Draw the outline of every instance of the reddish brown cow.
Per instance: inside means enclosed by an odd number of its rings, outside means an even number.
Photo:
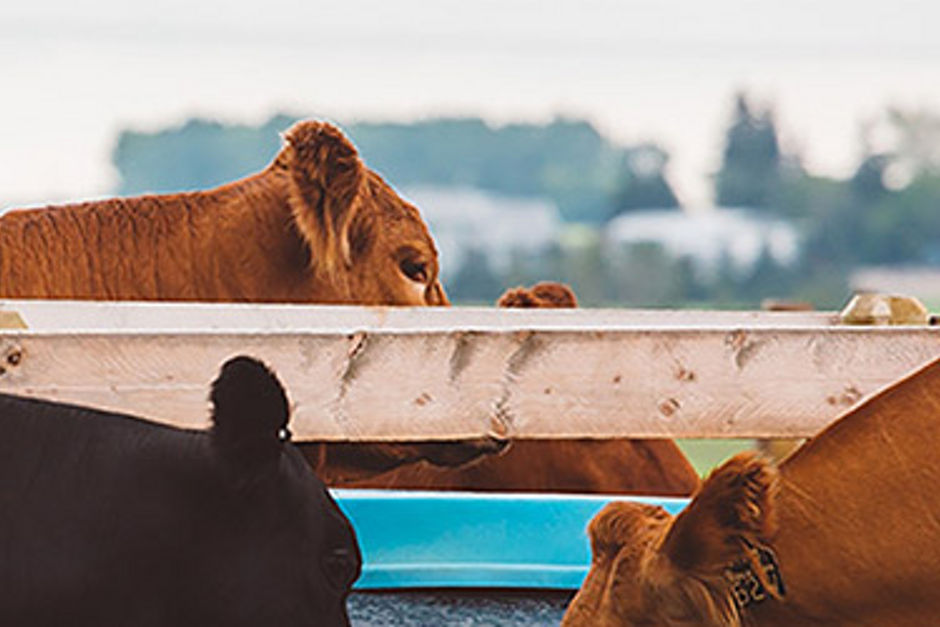
[[[623,503],[610,504],[596,516],[589,526],[593,555],[592,569],[562,622],[566,626],[663,625],[935,625],[940,610],[940,460],[936,457],[940,436],[940,359],[852,410],[781,463],[779,471],[752,454],[741,454],[718,469],[705,481],[688,508],[675,518],[656,507]]]
[[[688,495],[699,485],[698,475],[675,443],[666,439],[556,440],[516,440],[503,454],[479,459],[466,467],[446,468],[422,462],[399,467],[392,471],[361,481],[345,481],[333,474],[331,483],[350,487],[382,487],[412,489],[455,489],[489,491],[523,491],[594,492],[675,495]],[[497,302],[502,307],[575,307],[578,301],[569,287],[558,283],[544,282],[529,288],[517,288],[507,291]],[[318,466],[320,476],[328,476],[335,463]]]
[[[438,277],[437,249],[416,208],[400,198],[376,173],[364,166],[353,146],[337,128],[323,122],[296,123],[285,135],[285,146],[263,172],[209,191],[135,197],[8,212],[0,218],[0,297],[129,300],[179,300],[412,305],[448,305]]]
[[[285,134],[285,145],[270,165],[261,172],[213,190],[108,200],[9,212],[0,217],[0,298],[341,303],[401,305],[449,305],[438,278],[437,250],[417,209],[399,197],[378,175],[363,164],[355,148],[337,128],[324,122],[299,122]],[[500,442],[484,440],[430,445],[388,444],[358,447],[359,475],[368,475],[422,458],[437,463],[457,464],[504,447]]]

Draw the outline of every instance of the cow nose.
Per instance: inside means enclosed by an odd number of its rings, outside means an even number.
[[[450,306],[451,303],[447,297],[443,287],[439,280],[435,280],[425,291],[425,296],[426,304],[432,306]]]

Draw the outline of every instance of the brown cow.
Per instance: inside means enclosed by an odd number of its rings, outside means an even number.
[[[566,285],[555,282],[540,282],[530,288],[520,287],[509,289],[498,299],[497,306],[507,308],[577,308],[577,300],[573,291]]]
[[[363,164],[355,148],[337,128],[324,122],[299,122],[285,134],[285,146],[264,171],[210,191],[144,196],[8,212],[0,218],[0,298],[341,303],[401,305],[449,305],[438,278],[437,250],[416,208],[400,198],[378,175]],[[503,448],[503,443],[485,440],[427,445],[385,444],[357,449],[362,462],[356,474],[362,477],[419,459],[454,465]]]
[[[940,462],[936,456],[940,439],[940,363],[939,359],[852,410],[781,463],[779,471],[752,454],[740,454],[709,476],[687,509],[675,518],[653,506],[621,503],[607,505],[589,525],[593,556],[592,569],[562,622],[567,626],[660,625],[935,625],[940,610]]]
[[[329,471],[338,464],[324,464],[317,467],[318,474],[332,484],[350,487],[379,487],[413,489],[455,489],[489,491],[545,491],[590,493],[594,492],[673,495],[688,495],[699,485],[698,475],[675,443],[668,439],[554,440],[532,439],[515,441],[502,455],[481,458],[462,468],[447,468],[422,462],[401,466],[390,472],[361,481],[349,481]],[[558,283],[544,282],[531,287],[508,290],[497,302],[501,307],[575,307],[578,301],[569,287]]]
[[[285,134],[285,146],[264,171],[210,191],[145,196],[7,212],[0,220],[0,297],[129,300],[180,300],[409,305],[448,305],[438,277],[437,250],[417,209],[400,198],[378,175],[363,164],[351,143],[333,125],[309,121],[298,123]]]

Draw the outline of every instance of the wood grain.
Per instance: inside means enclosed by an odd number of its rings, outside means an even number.
[[[515,311],[488,309],[395,309],[391,308],[69,303],[5,301],[1,308],[20,312],[29,329],[0,331],[0,391],[81,403],[134,414],[181,426],[202,427],[207,423],[207,386],[224,360],[237,354],[253,354],[273,366],[286,386],[295,409],[292,429],[298,439],[450,439],[492,434],[516,437],[801,437],[813,434],[861,399],[940,355],[940,330],[933,327],[845,327],[836,325],[834,313],[821,312],[676,312],[611,310]]]

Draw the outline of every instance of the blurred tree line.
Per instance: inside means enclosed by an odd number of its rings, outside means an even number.
[[[785,220],[796,226],[802,238],[799,256],[783,264],[765,249],[750,267],[738,267],[727,254],[709,269],[689,258],[676,258],[656,243],[616,244],[606,239],[604,225],[623,213],[654,208],[679,210],[679,202],[668,180],[669,153],[654,143],[618,147],[586,121],[561,117],[545,124],[516,124],[494,127],[477,118],[440,118],[406,124],[362,122],[343,125],[369,165],[397,185],[429,184],[466,186],[511,195],[551,198],[575,234],[534,253],[513,252],[507,269],[494,270],[483,250],[469,250],[446,286],[456,302],[492,303],[506,287],[548,279],[570,282],[585,305],[757,307],[765,297],[808,301],[818,307],[839,307],[848,298],[848,274],[859,265],[940,264],[940,114],[891,108],[862,128],[860,157],[854,174],[844,179],[817,176],[804,169],[800,156],[784,149],[771,106],[759,106],[744,94],[737,94],[725,129],[721,165],[713,175],[714,197],[718,206],[747,208],[756,215]],[[176,128],[154,133],[122,132],[112,157],[121,179],[119,194],[201,189],[233,180],[264,167],[280,147],[279,134],[298,118],[279,114],[259,126],[242,126],[195,119]]]
[[[781,150],[771,112],[767,109],[755,111],[744,95],[738,95],[733,118],[727,133],[722,165],[715,177],[716,201],[721,206],[747,206],[772,215],[796,220],[802,225],[805,239],[804,254],[811,266],[828,264],[844,268],[862,264],[940,264],[940,116],[929,112],[888,109],[879,120],[869,123],[861,136],[862,152],[856,171],[846,180],[814,176],[804,170],[797,155],[786,155]],[[883,136],[880,147],[875,146],[871,136],[878,133]]]
[[[538,196],[553,200],[565,220],[601,224],[620,210],[661,207],[678,208],[678,201],[666,177],[667,153],[653,143],[621,148],[606,139],[587,121],[560,117],[546,124],[511,124],[495,128],[479,118],[437,118],[408,124],[361,122],[342,125],[370,166],[398,186],[421,184],[471,187],[512,196]],[[200,189],[233,180],[266,166],[280,146],[279,134],[299,118],[279,114],[259,126],[229,125],[210,120],[192,119],[178,128],[149,133],[122,131],[112,159],[120,175],[120,195]]]
[[[493,269],[487,256],[480,250],[469,250],[453,279],[447,282],[448,293],[455,302],[467,304],[491,304],[506,288],[548,280],[562,281],[573,286],[581,303],[588,306],[666,307],[675,308],[758,308],[764,300],[785,298],[810,302],[821,308],[837,308],[844,303],[848,288],[845,275],[832,273],[806,274],[802,264],[784,265],[764,250],[753,265],[741,268],[726,255],[722,257],[716,267],[704,271],[691,257],[675,257],[655,242],[642,242],[614,247],[598,236],[573,247],[549,246],[535,254],[515,255],[507,271],[501,274]]]
[[[861,153],[855,172],[845,180],[810,175],[802,166],[798,155],[783,154],[770,110],[755,110],[741,94],[727,135],[722,167],[715,177],[716,197],[721,205],[746,205],[766,213],[798,222],[803,238],[797,286],[827,277],[843,276],[859,265],[940,265],[940,115],[923,111],[908,111],[891,108],[865,126],[860,137]]]

